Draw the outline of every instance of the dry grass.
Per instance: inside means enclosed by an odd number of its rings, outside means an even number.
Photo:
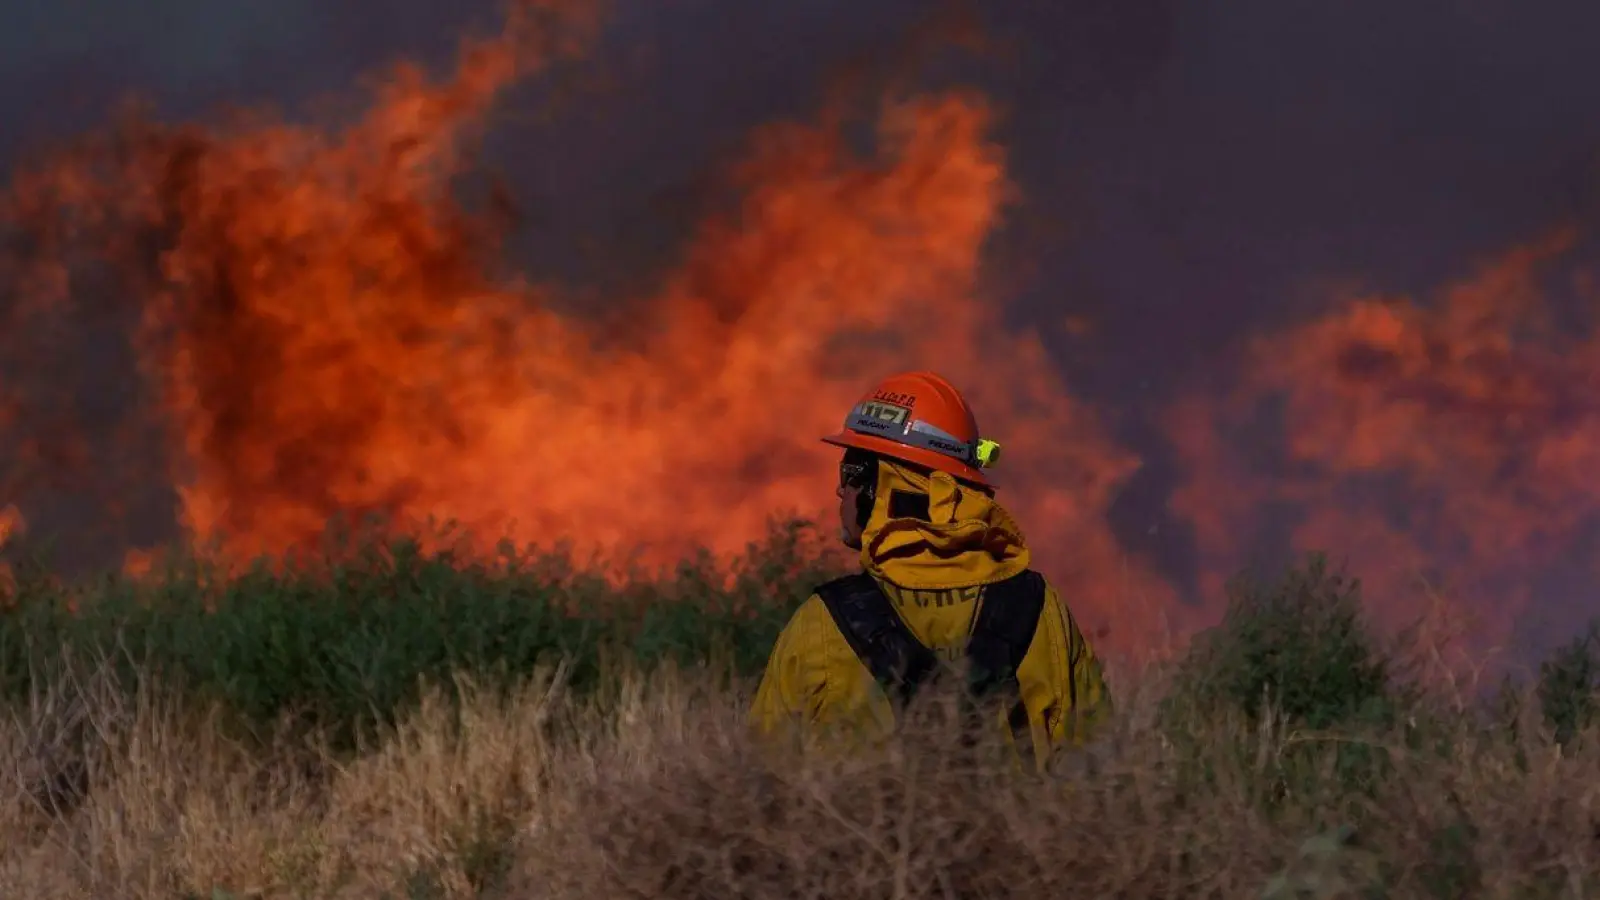
[[[123,691],[104,673],[84,667],[76,678],[52,684],[0,729],[0,755],[7,801],[0,809],[0,896],[37,898],[390,897],[725,898],[1256,897],[1283,873],[1273,897],[1582,897],[1600,895],[1600,752],[1457,727],[1445,758],[1390,746],[1392,769],[1367,796],[1335,789],[1333,741],[1267,723],[1253,728],[1218,722],[1197,737],[1199,753],[1163,739],[1150,716],[1154,704],[1127,697],[1121,724],[1099,756],[1043,782],[951,750],[932,718],[889,748],[852,758],[757,751],[739,727],[740,698],[712,688],[710,679],[666,672],[628,680],[604,706],[563,695],[559,673],[549,673],[506,697],[471,690],[459,708],[435,693],[377,746],[339,760],[305,737],[251,745],[229,738],[220,718],[178,703],[152,683]],[[1304,841],[1345,823],[1358,829],[1351,843]],[[1404,734],[1368,739],[1399,744]]]

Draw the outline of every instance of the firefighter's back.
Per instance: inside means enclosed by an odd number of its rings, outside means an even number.
[[[1097,658],[1056,590],[1028,567],[1029,554],[1008,514],[985,495],[962,491],[947,477],[929,476],[886,462],[879,476],[880,495],[919,491],[931,494],[927,519],[886,515],[869,524],[862,551],[864,573],[819,588],[794,615],[775,646],[752,710],[756,726],[767,733],[791,723],[811,732],[827,731],[869,741],[894,729],[901,698],[863,634],[902,624],[905,637],[947,667],[968,668],[975,626],[987,619],[1001,633],[989,658],[1010,661],[1010,671],[992,673],[1016,694],[1022,718],[1011,721],[1013,738],[1032,743],[1033,756],[1042,761],[1054,747],[1082,742],[1109,708]],[[841,610],[840,592],[857,597],[847,608],[865,609],[866,627]],[[881,605],[870,610],[874,594]]]

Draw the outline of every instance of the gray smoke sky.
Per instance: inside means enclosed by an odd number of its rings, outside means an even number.
[[[1323,277],[1360,277],[1383,287],[1414,288],[1460,271],[1463,262],[1568,216],[1591,214],[1600,184],[1600,63],[1592,52],[1600,6],[1583,0],[1413,2],[1254,0],[1185,4],[1169,0],[1030,3],[990,3],[983,17],[1016,59],[983,72],[1008,112],[1005,135],[1026,200],[1013,235],[1035,273],[1020,308],[1068,305],[1137,340],[1107,343],[1104,364],[1121,375],[1205,360],[1209,347],[1267,319],[1291,318]],[[933,4],[903,0],[818,0],[794,5],[705,0],[619,0],[602,69],[616,85],[552,127],[509,120],[496,133],[497,159],[547,232],[603,246],[675,234],[701,176],[756,123],[807,111],[831,68],[892,46]],[[274,0],[27,3],[9,0],[0,46],[0,154],[31,141],[92,126],[129,91],[152,98],[167,116],[191,116],[222,103],[297,105],[401,56],[444,62],[461,28],[493,22],[496,4]],[[555,261],[573,254],[540,241]]]
[[[1239,337],[1307,315],[1329,301],[1324,285],[1352,280],[1386,291],[1416,291],[1468,273],[1478,259],[1562,221],[1594,222],[1600,193],[1600,4],[1589,0],[1212,0],[991,0],[981,15],[1011,61],[972,69],[1003,105],[1003,134],[1024,201],[994,247],[992,267],[1019,321],[1056,322],[1068,311],[1094,320],[1098,331],[1086,342],[1051,333],[1061,366],[1076,386],[1115,416],[1122,436],[1150,461],[1114,514],[1129,543],[1183,563],[1170,527],[1152,538],[1172,472],[1149,418],[1172,389],[1224,365]],[[697,215],[705,178],[755,124],[810,111],[838,66],[893,51],[934,4],[907,0],[814,0],[798,4],[735,0],[615,0],[607,45],[593,71],[609,85],[546,124],[509,110],[490,149],[532,218],[516,246],[520,264],[602,290],[633,286],[672,253]],[[197,0],[6,0],[0,7],[0,163],[31,144],[95,126],[130,91],[153,100],[164,117],[193,117],[219,104],[296,106],[400,57],[445,63],[462,28],[496,21],[490,0],[236,0],[220,3]]]

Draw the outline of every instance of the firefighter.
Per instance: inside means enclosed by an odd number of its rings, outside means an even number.
[[[1084,744],[1111,709],[1098,659],[1055,589],[1030,568],[1030,552],[1015,521],[994,499],[994,488],[986,472],[998,459],[999,445],[981,437],[973,413],[959,391],[936,373],[918,371],[889,376],[850,410],[841,431],[822,440],[843,449],[838,488],[841,541],[858,552],[863,571],[819,586],[791,618],[775,644],[751,709],[752,725],[767,736],[793,725],[808,734],[843,727],[851,734],[881,737],[894,729],[898,713],[936,674],[964,671],[970,696],[993,698],[1000,708],[994,720],[1012,747],[1043,769],[1058,748]]]

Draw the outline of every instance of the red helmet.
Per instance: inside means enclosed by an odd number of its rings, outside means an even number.
[[[980,469],[993,463],[998,454],[998,444],[981,439],[974,415],[961,393],[942,377],[932,372],[920,371],[892,375],[880,383],[851,410],[841,431],[821,440],[836,446],[859,449],[949,474],[962,480],[984,487],[993,487]]]

